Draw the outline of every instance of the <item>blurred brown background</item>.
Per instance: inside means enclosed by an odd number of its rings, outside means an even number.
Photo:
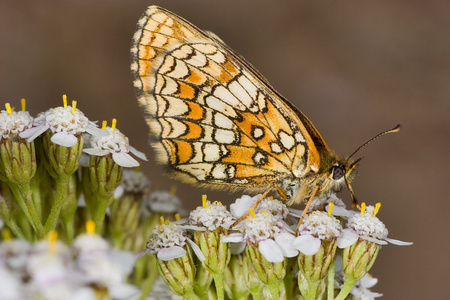
[[[63,92],[78,102],[78,106],[91,120],[118,119],[118,128],[130,137],[131,144],[147,154],[151,161],[142,165],[156,189],[168,189],[175,183],[188,208],[200,204],[203,191],[161,176],[163,169],[154,164],[152,151],[147,143],[147,128],[136,102],[129,69],[129,48],[136,22],[149,4],[159,4],[186,18],[201,28],[212,30],[230,46],[245,57],[268,78],[272,85],[308,116],[322,134],[328,145],[343,156],[350,154],[360,144],[375,134],[402,122],[402,132],[381,138],[360,152],[364,159],[360,167],[360,173],[353,186],[359,199],[372,204],[382,201],[380,216],[390,231],[390,237],[415,242],[414,246],[404,247],[390,245],[383,247],[371,273],[380,280],[374,291],[384,293],[384,299],[450,299],[447,280],[450,269],[449,248],[449,197],[445,195],[450,179],[448,153],[450,126],[450,2],[438,1],[199,1],[114,1],[110,0],[80,1],[4,1],[0,1],[0,100],[19,107],[20,98],[25,97],[32,114],[60,105]],[[230,195],[224,192],[208,192],[209,198],[215,200],[235,199],[239,194]],[[348,193],[342,191],[341,196],[348,200]]]

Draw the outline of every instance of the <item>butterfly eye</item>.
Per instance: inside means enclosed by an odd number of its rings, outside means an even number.
[[[338,180],[345,176],[345,171],[343,166],[333,166],[332,171],[332,176],[333,180]]]

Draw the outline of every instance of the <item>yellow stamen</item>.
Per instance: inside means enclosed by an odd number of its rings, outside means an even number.
[[[177,192],[177,186],[174,185],[172,186],[170,191],[171,195],[175,196]]]
[[[26,111],[26,102],[25,98],[22,98],[21,101],[21,107],[22,111]]]
[[[202,207],[205,208],[206,206],[207,199],[207,195],[205,194],[203,195],[202,196]]]
[[[102,130],[105,130],[107,126],[107,122],[105,119],[102,123]]]
[[[12,114],[12,110],[10,104],[11,103],[5,103],[5,107],[8,113],[8,114]]]
[[[176,213],[175,216],[176,221],[179,221],[181,219],[181,215],[178,213]]]
[[[117,121],[118,120],[114,118],[113,117],[112,122],[111,128],[114,130],[116,127]]]
[[[95,222],[91,220],[88,220],[86,223],[86,233],[91,235],[95,233],[96,227]]]
[[[254,217],[255,219],[255,213],[253,208],[252,207],[249,211],[253,219]]]
[[[329,203],[328,208],[328,216],[331,216],[332,215],[332,211],[335,204],[333,203]]]
[[[57,231],[53,230],[48,233],[48,241],[49,253],[52,254],[56,254],[56,242],[58,235]]]
[[[366,205],[364,201],[361,205],[361,215],[363,215],[365,211],[366,207]]]
[[[73,100],[75,101],[72,101],[72,113],[74,116],[76,109],[77,101]]]
[[[138,167],[134,167],[134,172],[137,173],[139,172],[140,168],[140,166],[136,166]]]
[[[11,233],[9,229],[8,228],[4,228],[2,231],[3,240],[6,241],[10,241],[11,239]]]
[[[66,107],[67,105],[67,97],[64,93],[63,98],[63,106]]]
[[[374,216],[376,216],[381,206],[381,203],[379,202],[377,203],[376,203],[374,211]]]
[[[162,215],[160,218],[160,224],[163,225],[165,223],[164,218]]]

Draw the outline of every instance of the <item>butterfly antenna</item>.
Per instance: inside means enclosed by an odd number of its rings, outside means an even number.
[[[360,149],[364,147],[374,140],[386,134],[390,133],[394,133],[400,131],[401,127],[402,128],[401,124],[399,124],[393,128],[382,132],[376,135],[364,143],[355,150],[348,158],[350,158],[357,153]]]

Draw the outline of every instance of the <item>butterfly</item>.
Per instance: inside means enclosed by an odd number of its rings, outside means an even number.
[[[189,183],[216,189],[243,190],[267,193],[275,187],[288,205],[311,199],[316,195],[328,194],[347,186],[353,194],[350,184],[355,174],[355,168],[360,160],[353,161],[348,158],[340,158],[332,152],[310,120],[292,104],[271,87],[267,80],[250,64],[212,33],[200,29],[181,17],[163,8],[151,5],[138,22],[131,49],[133,82],[139,102],[145,111],[146,120],[151,132],[151,144],[155,150],[159,162],[169,166],[175,176]]]

